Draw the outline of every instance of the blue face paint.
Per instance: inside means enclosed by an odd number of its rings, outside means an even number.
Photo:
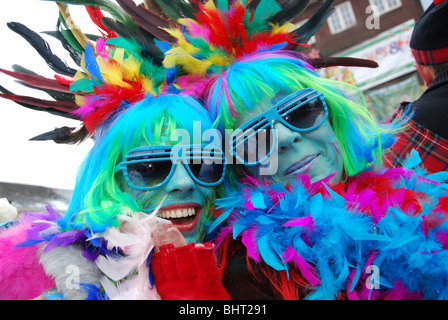
[[[319,127],[311,131],[305,132],[299,132],[287,127],[283,124],[279,122],[275,123],[276,145],[273,154],[267,162],[271,161],[270,166],[276,168],[275,172],[271,172],[271,176],[276,180],[285,183],[296,181],[298,175],[309,175],[311,182],[315,182],[325,178],[335,173],[332,182],[337,183],[342,179],[343,167],[342,157],[338,141],[328,119],[324,121]],[[238,126],[247,122],[257,115],[271,108],[272,106],[271,102],[264,102],[255,106],[251,111],[241,115],[237,122]],[[254,174],[261,174],[258,172],[254,172],[253,168],[247,168]]]
[[[116,167],[116,172],[122,171],[122,184],[133,198],[138,203],[140,210],[151,213],[157,208],[157,215],[172,222],[175,227],[183,234],[187,241],[202,241],[204,234],[204,226],[210,218],[210,208],[214,194],[212,188],[221,183],[225,173],[225,160],[224,153],[216,144],[202,145],[179,144],[173,146],[169,145],[143,146],[130,150],[123,159]]]
[[[208,187],[202,186],[193,180],[182,163],[177,164],[169,181],[157,189],[149,190],[139,190],[127,187],[126,191],[135,199],[141,209],[147,212],[151,212],[160,205],[157,215],[172,222],[182,233],[188,242],[197,241],[202,241],[201,236],[203,233],[201,231],[205,211],[208,212],[209,208],[205,208],[208,204],[208,199],[213,196],[213,187]]]

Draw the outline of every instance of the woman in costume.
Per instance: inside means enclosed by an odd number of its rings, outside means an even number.
[[[121,112],[97,140],[79,172],[74,194],[67,213],[62,217],[49,207],[47,213],[30,213],[24,220],[25,225],[31,224],[26,242],[19,245],[28,250],[27,244],[42,243],[44,247],[39,259],[47,276],[54,280],[57,290],[68,299],[92,298],[153,299],[160,295],[164,298],[183,296],[188,298],[194,289],[176,291],[169,282],[156,282],[157,290],[151,290],[155,280],[148,278],[150,261],[156,280],[164,277],[163,273],[176,273],[176,267],[185,267],[186,255],[195,256],[205,256],[203,262],[214,262],[200,250],[207,251],[214,258],[209,246],[198,248],[188,245],[181,250],[182,260],[175,255],[169,259],[179,259],[178,263],[170,264],[165,261],[169,255],[163,255],[174,248],[162,246],[162,252],[149,257],[155,244],[151,234],[157,230],[156,223],[166,224],[169,220],[177,229],[168,231],[177,237],[176,230],[182,231],[187,243],[201,242],[204,238],[204,231],[211,217],[211,209],[215,191],[213,187],[221,183],[224,173],[224,162],[218,151],[220,147],[216,146],[214,159],[208,155],[207,148],[194,147],[189,144],[177,145],[170,140],[171,133],[180,128],[193,133],[192,121],[199,121],[204,129],[212,125],[203,107],[188,96],[167,94],[157,97],[148,97]],[[4,264],[10,264],[3,271],[2,296],[8,293],[7,281],[14,285],[14,278],[26,276],[8,274],[15,261],[11,260],[16,254],[11,247],[11,256],[2,258]],[[66,269],[77,270],[79,285],[66,286],[68,282],[74,275]],[[170,158],[170,152],[177,147],[182,156],[177,161]],[[207,271],[213,270],[214,264],[191,270],[201,270],[202,276],[207,277]],[[4,233],[5,238],[17,231],[12,228]],[[37,279],[29,284],[39,288]],[[217,162],[207,164],[206,159]],[[92,291],[98,288],[97,297]]]
[[[0,294],[3,299],[57,298],[72,299],[228,299],[228,295],[221,285],[211,244],[194,245],[204,240],[206,228],[210,222],[216,187],[222,182],[225,172],[224,154],[219,140],[208,141],[204,133],[213,126],[206,110],[191,96],[180,94],[169,84],[169,77],[150,52],[151,38],[110,36],[114,33],[108,29],[109,40],[84,41],[85,37],[80,30],[71,30],[71,40],[80,41],[78,48],[70,47],[73,56],[81,58],[77,72],[66,69],[55,55],[51,56],[52,65],[67,73],[64,77],[58,74],[53,81],[22,71],[5,72],[39,89],[51,90],[52,95],[64,101],[46,101],[6,93],[2,96],[13,100],[27,107],[41,109],[82,120],[81,129],[59,128],[38,138],[67,143],[79,142],[91,135],[95,140],[95,145],[80,168],[74,192],[67,212],[63,217],[48,206],[45,213],[30,213],[17,225],[1,233],[1,259]],[[40,36],[20,24],[14,23],[9,26],[34,43],[44,43]],[[67,7],[58,3],[62,16],[68,14]],[[91,14],[101,14],[94,8],[90,8]]]
[[[330,12],[331,1],[326,2],[306,26],[293,32],[287,24],[280,25],[274,3],[268,1],[252,2],[247,6],[237,0],[233,5],[216,7],[209,1],[195,19],[182,19],[185,29],[170,32],[178,38],[177,46],[166,52],[165,65],[178,67],[188,74],[181,80],[185,88],[202,94],[213,117],[218,119],[222,129],[237,129],[230,138],[230,151],[235,161],[243,165],[246,177],[239,190],[216,202],[223,212],[211,228],[221,227],[217,240],[223,267],[227,269],[226,286],[233,298],[333,299],[337,298],[360,299],[447,299],[447,240],[446,173],[427,175],[418,168],[419,157],[409,158],[404,169],[381,169],[384,151],[393,141],[393,135],[404,127],[405,118],[389,126],[379,126],[367,109],[361,93],[356,87],[323,79],[314,70],[328,63],[354,62],[361,65],[360,61],[346,61],[333,58],[314,60],[294,52],[302,31],[305,39]],[[241,279],[246,281],[248,289],[243,288]],[[247,252],[241,257],[241,247]],[[203,92],[196,84],[203,84]]]

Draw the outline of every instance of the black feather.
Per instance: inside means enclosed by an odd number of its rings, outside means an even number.
[[[58,73],[70,76],[73,76],[77,70],[71,68],[51,51],[51,49],[47,42],[38,34],[28,28],[22,24],[15,22],[11,22],[7,24],[10,29],[23,37],[26,41],[32,45],[46,62],[51,69]]]
[[[159,48],[155,45],[154,36],[142,29],[136,30],[129,29],[125,25],[120,22],[108,17],[103,17],[101,20],[104,25],[108,28],[115,32],[119,36],[130,40],[134,40],[138,42],[144,50],[140,54],[143,59],[152,59],[153,63],[158,66],[161,66],[164,58],[163,53]]]
[[[163,41],[174,41],[174,38],[167,32],[160,28],[168,28],[177,25],[177,23],[171,23],[167,20],[153,12],[147,9],[143,6],[138,6],[131,0],[117,0],[117,2],[122,8],[126,12],[130,15],[135,22],[142,28],[152,34],[157,38]]]
[[[318,58],[312,59],[312,64],[314,68],[319,69],[338,66],[349,67],[355,67],[376,68],[379,66],[378,63],[372,60],[348,57],[322,57]]]
[[[42,33],[44,33],[49,35],[59,40],[61,43],[63,47],[69,54],[72,59],[75,63],[76,65],[80,66],[82,57],[82,54],[74,49],[66,40],[60,31],[46,31]]]
[[[320,28],[326,21],[331,14],[333,13],[334,9],[332,6],[334,0],[327,0],[315,13],[315,14],[303,25],[294,31],[297,36],[297,41],[301,43],[307,43],[311,37],[315,35]]]
[[[47,141],[51,140],[58,144],[74,144],[79,143],[87,139],[90,135],[86,128],[83,125],[80,129],[76,130],[76,128],[63,126],[63,127],[57,128],[51,131],[41,134],[30,139],[30,141]]]
[[[58,110],[53,108],[43,107],[20,101],[15,100],[11,100],[22,106],[26,108],[38,111],[44,111],[54,115],[60,116],[72,119],[79,120],[80,120],[79,117],[65,111]],[[8,90],[2,86],[0,86],[0,92],[6,95],[14,96],[18,96],[12,92]]]
[[[191,6],[189,2],[185,0],[154,0],[167,14],[173,21],[177,21],[177,19],[182,18],[194,18],[194,14],[196,11],[195,6]]]
[[[55,100],[57,101],[74,102],[75,102],[75,95],[73,94],[62,92],[57,91],[49,89],[45,89],[36,87],[30,84],[25,83],[21,81],[17,81],[17,82],[26,87],[39,90],[42,91],[46,93]]]
[[[274,23],[279,23],[280,25],[291,20],[296,17],[300,14],[308,7],[310,0],[287,0],[282,5],[282,11],[279,12],[269,19],[269,22]]]

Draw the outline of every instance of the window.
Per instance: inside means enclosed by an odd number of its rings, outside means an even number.
[[[335,10],[328,20],[328,23],[331,34],[335,34],[340,33],[356,25],[356,20],[351,3],[350,1],[347,1],[335,6]]]
[[[401,0],[369,0],[370,4],[373,5],[377,6],[379,10],[379,14],[381,15],[394,10],[401,7],[402,5]]]
[[[300,21],[296,23],[295,24],[296,27],[299,28],[309,20],[303,20],[301,21]],[[312,36],[308,42],[307,44],[312,45],[316,43],[316,37],[314,36]]]

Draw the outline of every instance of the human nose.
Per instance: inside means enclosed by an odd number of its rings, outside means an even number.
[[[286,151],[292,147],[294,143],[299,143],[302,137],[300,133],[296,131],[291,130],[281,123],[276,123],[274,127],[276,131],[276,133],[278,144],[278,148],[280,152],[282,152]]]
[[[194,182],[187,171],[184,164],[178,163],[175,168],[173,174],[168,182],[165,187],[165,191],[168,193],[172,193],[179,194],[186,193],[194,191],[196,187]]]

